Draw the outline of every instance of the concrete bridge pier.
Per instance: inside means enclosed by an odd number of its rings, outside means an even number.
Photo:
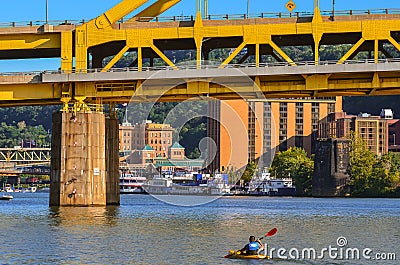
[[[105,114],[101,112],[81,111],[76,112],[59,112],[53,113],[51,171],[50,206],[92,206],[119,205],[120,201],[119,186],[118,133],[118,122],[116,118],[106,118]]]

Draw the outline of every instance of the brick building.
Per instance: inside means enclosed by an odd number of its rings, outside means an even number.
[[[169,148],[174,143],[172,142],[173,136],[173,128],[168,124],[157,124],[147,120],[142,123],[135,125],[132,132],[132,150],[139,150],[143,149],[148,144],[155,152],[157,156],[168,157],[168,152]]]
[[[377,155],[382,155],[390,151],[398,151],[397,144],[396,135],[400,135],[400,125],[399,120],[393,118],[393,114],[391,110],[387,109],[382,109],[380,116],[375,116],[365,113],[361,113],[358,115],[348,115],[344,112],[335,113],[331,113],[325,118],[319,122],[319,138],[317,142],[318,150],[315,155],[313,183],[313,196],[342,196],[348,194],[348,186],[349,176],[348,172],[349,166],[349,143],[348,136],[351,131],[355,132],[357,136],[363,139],[369,149]]]
[[[125,122],[119,125],[119,149],[120,153],[124,156],[128,155],[132,152],[133,148],[133,143],[132,139],[133,131],[134,128],[131,123]]]
[[[393,115],[388,115],[387,110],[382,110],[381,116],[373,116],[367,113],[361,113],[358,115],[348,115],[344,112],[335,113],[331,113],[324,119],[319,122],[319,134],[318,138],[322,139],[335,138],[341,138],[343,139],[348,138],[350,131],[354,132],[365,141],[369,149],[378,155],[381,155],[387,153],[389,144],[388,140],[389,138],[389,124],[396,124],[393,120]],[[395,135],[394,130],[393,133]]]

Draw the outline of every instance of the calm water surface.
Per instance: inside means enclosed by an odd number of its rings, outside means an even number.
[[[246,264],[399,264],[400,256],[400,199],[335,199],[301,198],[235,197],[226,197],[207,204],[192,207],[172,206],[147,195],[121,195],[121,207],[72,207],[52,208],[48,207],[49,193],[15,193],[13,201],[0,201],[0,264]],[[237,249],[242,247],[250,234],[261,236],[274,227],[278,228],[278,234],[263,241],[271,248],[300,249],[313,248],[319,251],[323,248],[337,247],[337,237],[344,236],[348,242],[345,248],[371,249],[376,253],[396,253],[397,261],[338,260],[329,258],[328,252],[323,259],[252,261],[223,259],[229,249]],[[195,197],[191,200],[199,200]]]

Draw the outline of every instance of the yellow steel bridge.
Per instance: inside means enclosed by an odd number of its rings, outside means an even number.
[[[194,17],[174,17],[164,18],[160,15],[181,0],[159,0],[130,18],[125,18],[147,2],[147,0],[123,0],[105,13],[87,22],[60,21],[56,23],[22,25],[17,23],[3,24],[0,30],[0,59],[60,58],[60,68],[54,71],[25,73],[4,73],[0,75],[0,106],[6,106],[65,103],[77,102],[78,104],[127,102],[135,93],[139,100],[157,99],[163,101],[177,101],[204,95],[225,99],[238,97],[230,88],[219,84],[216,80],[221,77],[232,78],[239,74],[233,68],[250,77],[267,98],[285,97],[305,97],[347,95],[383,95],[398,94],[400,85],[400,59],[397,55],[400,51],[400,10],[384,10],[360,12],[349,11],[333,14],[321,12],[317,6],[312,13],[261,13],[254,17],[227,15],[216,16],[206,14],[203,18],[199,13]],[[333,46],[347,44],[348,49],[336,61],[323,61],[319,59],[325,50],[320,47]],[[312,60],[305,62],[296,62],[286,50],[298,46],[309,46],[312,52]],[[192,63],[178,64],[170,52],[189,51]],[[142,84],[157,71],[162,72],[155,77],[160,81],[150,88],[142,89]],[[213,52],[229,48],[229,53],[212,62],[207,62]],[[117,69],[116,65],[127,53],[131,54],[129,67]],[[240,90],[250,98],[256,97],[251,86]],[[368,59],[354,60],[359,52],[367,52]],[[167,85],[172,86],[165,91]]]

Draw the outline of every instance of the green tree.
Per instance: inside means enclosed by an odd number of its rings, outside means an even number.
[[[350,132],[349,138],[350,140],[350,183],[352,190],[352,195],[360,196],[364,196],[370,193],[375,187],[375,181],[372,173],[381,174],[376,166],[377,162],[377,159],[375,155],[367,146],[365,141],[361,138],[357,136],[354,132]]]
[[[247,164],[245,169],[240,179],[244,182],[244,184],[248,183],[253,177],[256,172],[257,165],[256,163],[252,161]]]
[[[312,178],[314,171],[314,163],[313,158],[308,157],[306,152],[303,148],[295,147],[290,147],[287,151],[279,152],[275,155],[274,159],[271,165],[270,171],[273,176],[280,178],[291,177],[295,186],[296,186],[297,194],[301,196],[310,196],[312,192]]]
[[[373,172],[372,176],[369,180],[368,186],[372,188],[366,194],[372,196],[389,196],[396,191],[399,186],[400,182],[400,154],[390,152],[378,158],[376,163],[373,168]]]

